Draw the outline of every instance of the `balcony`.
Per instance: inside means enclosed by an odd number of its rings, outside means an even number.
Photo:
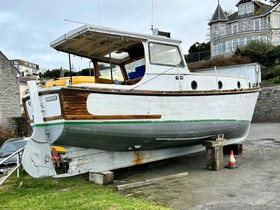
[[[259,29],[253,29],[250,27],[239,27],[239,29],[237,30],[232,30],[232,28],[228,27],[226,31],[220,31],[211,33],[211,41],[214,42],[217,40],[224,38],[227,38],[231,36],[238,36],[255,33],[256,35],[263,34],[272,33],[271,27],[270,24],[262,24],[257,28]]]

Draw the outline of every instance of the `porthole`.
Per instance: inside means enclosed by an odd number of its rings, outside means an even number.
[[[221,90],[223,88],[223,84],[222,81],[218,81],[218,88]]]
[[[198,86],[196,81],[194,79],[191,83],[191,88],[194,90],[196,90]]]
[[[241,84],[239,80],[237,83],[237,88],[240,89],[241,88]]]

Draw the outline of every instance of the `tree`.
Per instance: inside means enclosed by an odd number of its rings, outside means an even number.
[[[60,74],[61,70],[59,69],[55,69],[51,70],[47,70],[46,72],[42,73],[39,74],[40,78],[43,78],[41,77],[49,79],[52,78],[59,78],[60,76]]]
[[[194,62],[202,60],[205,60],[210,58],[210,42],[205,43],[204,41],[203,43],[195,42],[189,49],[189,54],[187,55],[185,55],[185,60],[186,58],[187,63]]]
[[[191,53],[195,53],[207,51],[210,51],[210,42],[204,43],[206,42],[201,43],[197,42],[195,43],[190,47],[188,52]]]

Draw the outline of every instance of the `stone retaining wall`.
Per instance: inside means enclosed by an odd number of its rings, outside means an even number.
[[[260,93],[255,110],[253,118],[253,122],[280,122],[280,85],[272,87],[263,87]]]

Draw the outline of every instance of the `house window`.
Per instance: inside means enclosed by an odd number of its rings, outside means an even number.
[[[279,28],[280,26],[279,22],[280,24],[280,16],[278,15],[274,15],[273,20],[274,18],[274,25],[273,23],[274,28]]]
[[[251,3],[250,3],[246,5],[246,13],[248,14],[253,12],[253,8]]]
[[[214,38],[216,38],[217,37],[219,33],[218,29],[218,25],[215,25],[214,28],[213,34],[214,32]]]
[[[232,42],[232,49],[233,51],[236,50],[236,49],[238,45],[238,39],[234,39]]]
[[[260,37],[258,36],[254,36],[251,38],[255,41],[260,41]]]
[[[226,52],[232,52],[232,40],[228,40],[230,41],[226,41]]]
[[[222,50],[221,48],[223,54],[224,53],[226,52],[226,42],[222,42]]]
[[[245,13],[245,6],[246,5],[242,4],[240,5],[239,6],[239,15],[244,15]]]
[[[255,20],[254,23],[254,29],[255,31],[259,31],[260,29],[260,20]]]
[[[221,25],[221,31],[220,35],[222,36],[226,35],[226,25]]]
[[[252,37],[250,36],[251,37],[246,37],[246,44],[248,44],[252,41]]]
[[[237,33],[238,31],[238,24],[234,24],[233,26],[232,24],[232,33]]]
[[[267,36],[261,36],[260,39],[261,41],[266,42],[267,42]]]
[[[244,46],[245,44],[245,38],[239,38],[239,46]]]

